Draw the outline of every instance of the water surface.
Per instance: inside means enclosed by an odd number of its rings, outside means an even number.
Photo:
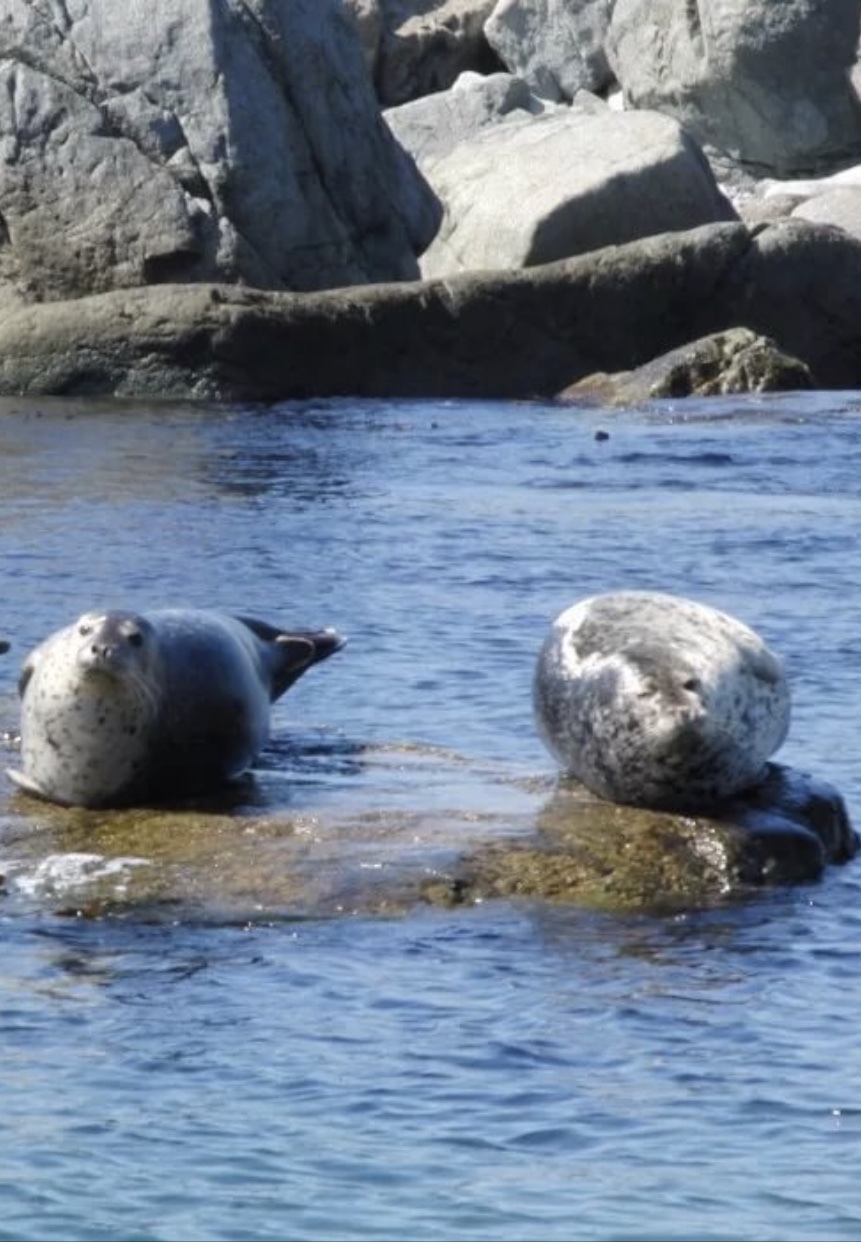
[[[0,630],[15,646],[0,662],[0,710],[14,728],[17,665],[30,646],[89,607],[182,603],[226,608],[293,625],[335,625],[351,637],[346,650],[307,676],[275,707],[273,740],[241,805],[225,812],[212,839],[180,841],[174,879],[199,887],[137,905],[131,865],[117,873],[117,907],[93,917],[76,917],[88,846],[110,862],[109,829],[75,813],[34,813],[0,783],[0,845],[4,858],[0,1160],[0,1239],[855,1239],[861,1236],[861,1080],[859,864],[832,869],[819,884],[770,891],[729,907],[660,918],[502,901],[448,912],[411,903],[386,911],[354,899],[361,876],[387,876],[405,857],[430,870],[464,838],[528,829],[552,787],[553,768],[533,729],[528,698],[534,658],[550,619],[577,597],[623,586],[679,591],[730,611],[758,629],[785,658],[793,690],[793,726],[780,758],[835,783],[860,823],[861,611],[857,542],[861,511],[859,397],[834,393],[664,405],[628,413],[503,403],[314,403],[262,408],[6,401],[0,410],[0,555],[5,574]],[[303,908],[279,869],[302,866],[329,902]],[[261,864],[257,893],[232,884],[238,855]],[[275,813],[292,815],[289,845],[253,825]]]

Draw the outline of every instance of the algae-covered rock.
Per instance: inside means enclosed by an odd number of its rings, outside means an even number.
[[[577,903],[612,910],[666,911],[708,906],[774,885],[815,880],[827,864],[848,861],[859,847],[842,799],[834,788],[789,768],[772,765],[758,790],[714,817],[684,816],[616,805],[597,798],[572,781],[555,786],[545,777],[515,777],[501,765],[481,765],[447,752],[395,746],[348,756],[352,774],[360,763],[373,794],[363,799],[351,783],[349,798],[326,797],[312,784],[287,807],[280,773],[238,783],[233,793],[157,809],[95,810],[59,807],[12,793],[0,822],[0,873],[5,911],[35,908],[69,916],[240,923],[364,914],[389,917],[405,914],[423,902],[450,905],[495,898]]]
[[[667,909],[706,905],[742,895],[764,885],[817,880],[827,864],[846,862],[860,848],[842,797],[832,786],[788,767],[772,764],[760,786],[710,815],[683,815],[618,805],[597,798],[576,782],[563,780],[538,817],[536,836],[528,840],[493,844],[471,853],[450,877],[425,886],[427,900],[449,904],[489,899],[518,897],[571,902],[611,908]]]
[[[741,393],[804,390],[814,387],[813,376],[805,363],[783,351],[771,338],[742,327],[712,334],[676,348],[630,371],[594,374],[581,379],[559,393],[559,400],[579,402],[588,401],[606,405],[629,405],[655,399],[677,399],[690,396],[705,397]]]

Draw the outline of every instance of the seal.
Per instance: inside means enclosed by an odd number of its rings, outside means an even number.
[[[129,611],[90,612],[47,638],[27,657],[20,675],[21,771],[9,771],[10,778],[26,792],[60,804],[101,807],[157,802],[204,792],[245,772],[269,737],[271,705],[309,668],[340,649],[346,640],[333,629],[284,631],[261,621],[205,609],[169,608],[140,613]]]
[[[674,595],[632,590],[593,596],[574,604],[555,619],[540,651],[533,681],[534,710],[539,733],[564,770],[600,797],[624,804],[674,811],[702,811],[755,785],[765,776],[767,761],[787,737],[790,715],[790,693],[782,664],[757,633],[731,616],[700,603]]]

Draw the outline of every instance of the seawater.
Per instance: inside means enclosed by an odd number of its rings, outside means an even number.
[[[0,900],[0,1238],[20,1240],[463,1239],[856,1239],[861,1237],[860,863],[854,862],[809,885],[764,891],[741,903],[666,917],[605,913],[540,903],[495,902],[451,911],[416,905],[388,918],[364,910],[297,918],[266,908],[237,920],[179,902],[82,918],[61,913],[36,885],[11,884]],[[178,604],[219,607],[295,625],[335,624],[351,638],[345,651],[306,677],[275,707],[273,748],[260,760],[263,801],[403,815],[403,850],[414,848],[410,827],[431,802],[481,816],[486,771],[549,782],[554,772],[531,723],[530,684],[536,651],[553,616],[578,597],[622,586],[677,591],[730,611],[758,629],[784,657],[793,690],[793,725],[780,758],[835,783],[861,827],[861,560],[861,396],[851,392],[654,404],[626,412],[525,403],[329,402],[254,407],[67,401],[6,401],[0,409],[0,631],[14,646],[0,661],[0,700],[11,723],[19,659],[46,634],[92,606]],[[342,762],[344,754],[414,748],[458,754],[440,789],[419,765],[404,764],[393,793],[391,769]],[[3,778],[0,844],[6,858],[23,848],[12,789]],[[36,824],[25,842],[32,863],[54,845]]]

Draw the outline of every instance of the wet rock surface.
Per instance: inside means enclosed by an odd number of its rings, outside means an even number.
[[[730,801],[720,812],[699,816],[679,815],[617,805],[597,799],[576,782],[562,782],[539,815],[534,840],[493,844],[472,854],[448,877],[425,886],[427,900],[451,904],[499,898],[522,898],[572,902],[610,909],[632,908],[657,911],[712,904],[744,896],[765,885],[815,881],[829,863],[845,863],[858,852],[859,842],[839,793],[831,786],[788,767],[772,764],[763,783],[745,796]]]
[[[576,783],[517,777],[491,766],[479,772],[459,755],[393,746],[363,757],[379,778],[405,774],[410,794],[347,810],[309,804],[293,809],[269,805],[253,781],[239,783],[229,794],[176,806],[110,812],[63,808],[13,795],[0,822],[1,900],[71,916],[242,923],[366,914],[397,917],[422,904],[454,905],[493,900],[568,902],[607,910],[657,912],[703,907],[746,898],[767,886],[817,881],[827,865],[848,862],[859,847],[841,795],[830,785],[787,767],[771,764],[766,780],[751,794],[733,801],[717,816],[683,816],[620,806],[598,799]],[[440,792],[467,772],[481,782],[480,808],[448,805]]]

